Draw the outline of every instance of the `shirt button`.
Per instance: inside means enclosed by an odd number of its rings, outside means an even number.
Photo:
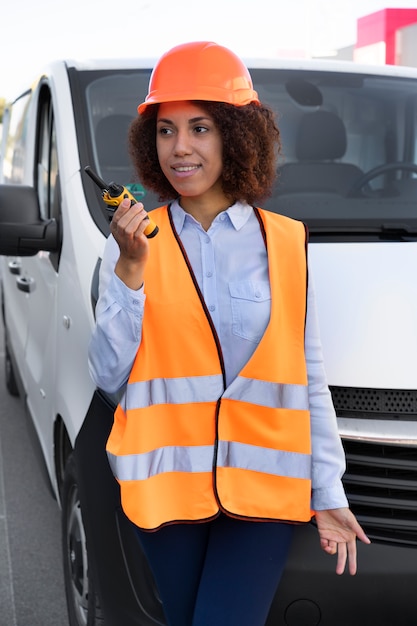
[[[220,220],[223,221],[227,218],[226,217],[223,213],[220,217]]]
[[[211,271],[207,271],[206,274],[207,277],[211,277],[213,276],[213,272]]]
[[[205,240],[206,245],[207,244],[210,243],[210,238],[207,237]]]
[[[215,307],[216,309],[215,305],[211,305],[208,307],[210,311],[215,311]]]
[[[137,305],[139,304],[139,300],[135,299],[132,301],[133,305]]]
[[[261,297],[261,293],[262,292],[258,291],[256,292],[255,293],[255,297],[259,299]]]

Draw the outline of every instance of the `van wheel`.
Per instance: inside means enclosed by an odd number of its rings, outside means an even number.
[[[5,379],[6,387],[11,396],[19,396],[19,392],[17,384],[13,366],[10,354],[6,343],[5,352]]]
[[[89,563],[85,533],[82,518],[82,514],[78,491],[78,484],[75,457],[71,454],[67,460],[62,491],[62,539],[64,578],[69,621],[69,626],[104,626],[104,622],[98,601],[93,574],[89,567]]]

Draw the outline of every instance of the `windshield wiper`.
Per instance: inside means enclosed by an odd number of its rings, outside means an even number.
[[[389,238],[394,238],[398,239],[402,241],[414,241],[417,237],[417,227],[412,227],[405,223],[399,223],[393,222],[391,223],[381,224],[381,234]]]
[[[354,224],[349,220],[344,220],[329,226],[323,226],[316,224],[309,224],[309,230],[312,235],[325,237],[356,236],[361,237],[376,236],[383,240],[400,241],[415,241],[417,238],[417,225],[411,225],[401,222],[389,222],[380,224],[376,223],[371,224],[358,222]]]

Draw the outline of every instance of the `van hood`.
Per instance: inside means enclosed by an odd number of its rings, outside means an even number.
[[[417,242],[379,242],[375,243],[313,243],[309,245],[310,274],[314,280],[325,366],[329,385],[387,389],[417,389]]]

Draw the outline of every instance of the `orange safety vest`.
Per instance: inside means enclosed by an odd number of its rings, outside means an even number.
[[[304,344],[307,284],[306,233],[303,223],[255,208],[267,246],[271,292],[271,311],[269,324],[254,353],[235,380],[226,389],[221,349],[214,326],[166,207],[161,207],[151,213],[160,231],[151,244],[151,252],[145,275],[146,297],[141,341],[124,396],[116,410],[114,424],[107,443],[107,452],[113,472],[120,484],[122,505],[127,516],[139,527],[150,530],[172,522],[206,521],[218,515],[219,511],[241,518],[280,520],[299,522],[311,520],[311,445],[307,377]]]

